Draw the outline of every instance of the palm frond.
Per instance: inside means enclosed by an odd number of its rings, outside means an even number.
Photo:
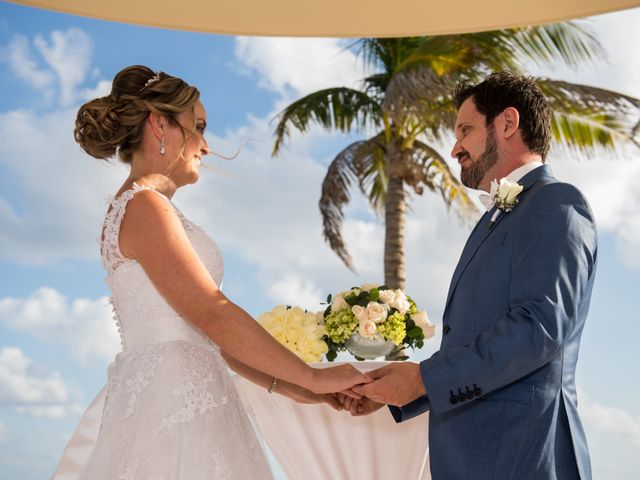
[[[369,149],[360,151],[361,155],[357,163],[358,169],[357,175],[361,192],[368,198],[371,207],[380,219],[384,218],[388,183],[387,166],[385,155],[386,151],[385,140],[385,134],[382,132],[369,140]]]
[[[389,84],[390,79],[390,75],[384,72],[371,75],[367,77],[362,80],[363,90],[371,97],[377,100],[381,104],[384,99],[384,94]]]
[[[341,87],[327,89],[315,92],[304,97],[288,106],[276,117],[278,121],[275,132],[276,139],[272,154],[277,155],[285,138],[290,135],[290,128],[293,127],[302,132],[306,132],[311,123],[317,123],[327,129],[336,129],[347,133],[353,128],[364,128],[369,125],[380,125],[382,113],[378,102],[363,92],[351,88]]]
[[[404,37],[402,38],[364,38],[356,42],[356,54],[361,57],[365,66],[372,66],[380,68],[384,71],[390,73],[394,72],[402,61],[413,52],[413,51],[425,37]]]
[[[385,95],[383,109],[397,119],[407,115],[418,116],[423,112],[430,110],[430,105],[450,96],[457,83],[464,78],[474,81],[479,79],[492,71],[505,69],[518,70],[522,67],[506,34],[502,30],[461,35],[449,35],[437,37],[425,37],[412,54],[408,56],[393,74]]]
[[[631,143],[638,143],[634,132],[635,122],[640,112],[640,100],[630,96],[621,94],[600,88],[560,81],[539,78],[538,84],[548,100],[553,111],[552,128],[554,139],[571,150],[576,150],[588,155],[596,153],[598,147],[614,151],[620,145]]]
[[[374,178],[376,169],[373,165],[377,163],[380,156],[377,152],[382,148],[380,143],[384,137],[382,133],[371,139],[356,142],[348,146],[337,155],[330,165],[322,184],[322,191],[319,206],[323,223],[323,233],[326,241],[348,268],[354,270],[352,259],[348,252],[341,233],[341,228],[344,218],[343,207],[350,201],[350,191],[354,184],[358,184],[361,190],[365,192],[369,186],[374,198],[378,196],[379,185]]]
[[[560,60],[564,63],[574,67],[585,61],[589,61],[595,58],[601,58],[605,56],[605,51],[595,35],[578,23],[570,21],[570,22],[559,23],[504,30],[510,42],[518,53],[540,64],[555,64]]]
[[[596,147],[602,147],[608,150],[614,150],[625,143],[634,142],[632,131],[615,116],[607,113],[576,113],[555,111],[552,120],[552,131],[554,139],[570,149],[576,150],[588,155],[596,153]]]
[[[640,108],[640,99],[601,88],[546,78],[538,78],[537,84],[545,95],[556,107],[579,104],[587,108],[611,110],[627,110],[635,108]]]
[[[531,59],[539,63],[550,64],[560,59],[565,63],[574,66],[580,63],[603,55],[603,49],[593,34],[575,22],[482,32],[459,35],[449,35],[434,37],[423,37],[422,41],[394,72],[386,92],[383,108],[397,119],[404,115],[415,115],[429,110],[431,104],[443,96],[448,96],[461,78],[476,81],[494,71],[504,70],[523,71],[525,60]]]

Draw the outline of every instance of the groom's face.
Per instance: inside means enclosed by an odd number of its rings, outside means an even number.
[[[468,98],[461,106],[457,115],[455,131],[457,140],[451,153],[452,157],[457,158],[461,168],[461,183],[470,188],[477,189],[488,172],[498,161],[498,152],[495,131],[493,124],[487,126],[485,116],[478,112],[472,98]]]

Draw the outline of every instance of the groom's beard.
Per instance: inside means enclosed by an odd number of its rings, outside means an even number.
[[[492,124],[487,131],[487,138],[485,150],[478,158],[477,160],[470,162],[470,166],[462,169],[461,174],[461,181],[463,185],[473,189],[477,189],[481,181],[482,181],[489,169],[495,165],[498,159],[497,145],[494,126]]]

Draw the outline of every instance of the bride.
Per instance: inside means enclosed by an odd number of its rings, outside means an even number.
[[[131,66],[116,74],[110,95],[87,102],[78,112],[74,133],[76,141],[91,156],[103,160],[117,155],[130,166],[130,174],[115,196],[105,217],[101,242],[101,253],[123,348],[109,367],[107,384],[87,410],[67,446],[53,479],[131,480],[210,479],[262,480],[271,478],[270,469],[229,376],[223,358],[235,370],[271,392],[277,392],[304,403],[325,402],[338,409],[342,408],[329,393],[343,391],[368,380],[348,364],[321,370],[312,369],[276,341],[242,309],[230,301],[219,289],[223,272],[223,257],[214,242],[197,226],[184,217],[170,200],[178,188],[198,181],[201,157],[209,153],[205,139],[206,113],[196,88],[175,77],[141,66]]]

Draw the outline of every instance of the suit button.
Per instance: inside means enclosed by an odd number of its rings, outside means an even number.
[[[467,400],[470,400],[474,398],[474,392],[470,390],[468,386],[466,386],[466,388],[465,395]]]
[[[473,392],[474,396],[477,397],[481,396],[482,392],[482,390],[475,385],[477,384],[473,384],[474,389]]]
[[[446,335],[450,332],[451,329],[449,325],[445,325],[443,328],[443,334]]]
[[[455,404],[458,403],[458,399],[457,398],[453,393],[454,392],[450,391],[450,398],[449,400],[451,404]]]
[[[465,395],[461,390],[459,387],[457,397],[460,402],[463,402],[467,400],[466,396]]]

